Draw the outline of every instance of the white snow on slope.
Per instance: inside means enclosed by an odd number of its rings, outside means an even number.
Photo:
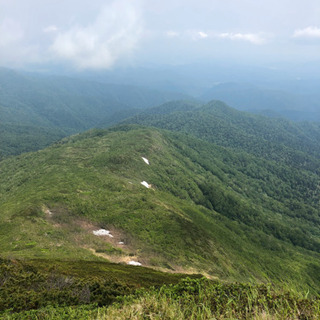
[[[146,181],[142,181],[141,184],[147,188],[151,188],[151,184],[150,186]]]
[[[135,266],[139,266],[143,265],[139,262],[131,260],[132,261],[130,261],[126,264]]]
[[[93,231],[93,234],[97,236],[108,236],[112,238],[113,238],[113,235],[109,233],[111,232],[108,230],[102,229],[97,230]]]
[[[150,164],[148,159],[144,157],[142,157],[143,161],[147,164],[149,165]]]

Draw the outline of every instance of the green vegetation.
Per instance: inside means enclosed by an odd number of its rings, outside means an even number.
[[[320,300],[302,298],[295,294],[290,292],[278,292],[267,285],[229,284],[224,284],[217,282],[212,282],[205,279],[196,280],[186,279],[175,285],[165,286],[158,290],[154,290],[150,292],[144,292],[137,298],[129,299],[120,305],[107,309],[105,313],[105,319],[112,319],[116,318],[116,313],[121,314],[121,319],[142,319],[148,317],[152,319],[250,319],[317,319],[320,315]]]
[[[1,248],[2,256],[18,258],[83,259],[92,259],[94,255],[104,254],[113,261],[134,257],[145,265],[180,270],[205,271],[215,278],[241,281],[272,281],[279,284],[285,280],[294,288],[308,288],[314,292],[319,291],[319,219],[317,211],[317,176],[309,171],[303,170],[292,172],[290,168],[244,153],[240,155],[229,150],[195,138],[163,131],[133,126],[124,126],[107,130],[96,130],[68,138],[44,150],[0,162],[0,210],[2,218],[0,226]],[[93,235],[92,230],[100,228],[110,229],[117,235],[116,240],[125,242],[125,246]],[[141,186],[141,180],[152,184],[151,190]],[[150,166],[144,163],[141,156],[149,158]]]
[[[98,307],[94,305],[87,305],[79,307],[73,307],[55,308],[49,307],[38,310],[11,314],[7,312],[3,315],[4,319],[99,319],[170,319],[174,320],[195,319],[307,319],[318,319],[320,315],[320,300],[316,298],[306,298],[289,291],[276,291],[269,285],[227,284],[200,279],[196,280],[187,278],[174,285],[165,285],[159,289],[141,290],[130,296],[118,299],[116,304],[110,307]]]
[[[0,148],[0,160],[6,156],[11,155],[17,155],[26,152],[35,151],[44,148],[53,143],[58,141],[73,131],[70,132],[58,129],[50,128],[46,128],[35,126],[22,125],[16,124],[1,124],[0,127],[1,147]]]
[[[134,114],[131,110],[151,107],[175,99],[187,98],[187,96],[176,93],[159,92],[155,90],[135,86],[105,84],[63,77],[22,73],[0,67],[0,95],[1,99],[0,106],[1,121],[0,126],[0,159],[9,155],[16,155],[24,152],[37,150],[49,145],[63,137],[103,124],[110,124]]]
[[[295,124],[282,120],[273,120],[236,111],[219,102],[213,102],[203,107],[191,102],[177,101],[137,114],[137,109],[130,109],[135,116],[127,121],[134,124],[125,124],[105,130],[97,129],[65,138],[42,150],[4,159],[0,163],[0,249],[1,253],[0,300],[2,315],[9,319],[74,318],[112,318],[121,313],[124,318],[140,319],[145,315],[155,319],[164,315],[168,319],[244,318],[267,319],[315,319],[319,313],[319,300],[307,299],[282,288],[318,295],[320,291],[320,251],[319,180],[320,170],[319,129],[317,125]],[[7,154],[40,147],[66,133],[62,127],[54,135],[55,129],[4,124],[4,139],[11,142],[3,148]],[[126,265],[129,261],[169,272],[204,274],[215,281],[187,281],[177,284],[182,276]],[[100,123],[111,123],[125,117],[124,109],[105,120],[99,119]],[[14,136],[15,132],[31,132],[19,146]],[[96,235],[92,232],[101,228],[109,230],[113,237]],[[32,141],[39,134],[45,135],[35,146]],[[141,181],[147,181],[149,189],[142,185]],[[134,294],[136,288],[148,288]],[[145,163],[142,157],[148,158],[150,164]],[[164,284],[176,284],[160,288]]]
[[[319,171],[319,162],[313,158],[319,159],[320,151],[320,147],[318,142],[320,138],[320,128],[318,124],[308,125],[301,123],[295,123],[282,119],[270,119],[266,117],[254,115],[236,110],[219,101],[212,101],[206,105],[191,109],[187,105],[185,109],[175,110],[176,102],[172,103],[173,112],[166,104],[167,113],[158,113],[158,107],[151,109],[125,121],[125,123],[131,123],[138,124],[187,133],[206,141],[212,142],[216,145],[232,148],[235,152],[246,152],[253,155],[270,160],[279,161],[288,165],[291,165],[298,169],[305,168]]]
[[[0,259],[0,316],[6,310],[10,310],[10,312],[18,312],[33,309],[37,309],[48,306],[71,306],[87,304],[95,304],[101,306],[109,305],[116,300],[117,297],[134,293],[135,290],[142,287],[147,288],[151,286],[159,287],[164,284],[176,283],[184,276],[180,274],[168,274],[155,271],[151,269],[113,264],[103,261],[68,261],[46,260],[30,260],[27,262],[15,260],[8,260]]]

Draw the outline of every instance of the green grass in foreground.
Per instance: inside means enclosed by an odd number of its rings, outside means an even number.
[[[0,259],[0,320],[1,318],[1,312],[21,312],[36,309],[45,308],[49,306],[59,307],[64,306],[75,306],[95,304],[99,306],[104,306],[109,305],[115,301],[117,297],[132,294],[138,289],[153,287],[160,287],[165,284],[169,284],[178,283],[181,279],[186,277],[186,275],[165,273],[141,267],[136,267],[105,262],[93,261],[68,261],[46,260],[32,260],[26,261]],[[200,275],[194,275],[193,277],[200,277]]]
[[[245,319],[320,319],[320,298],[308,298],[289,291],[276,291],[267,285],[225,284],[204,279],[185,279],[175,285],[164,285],[159,289],[141,290],[133,295],[118,299],[118,302],[109,307],[98,307],[93,305],[59,308],[48,307],[40,310],[13,314],[7,313],[3,315],[4,319],[87,319],[173,319]]]

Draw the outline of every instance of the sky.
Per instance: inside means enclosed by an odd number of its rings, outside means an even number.
[[[314,0],[160,0],[26,0],[0,0],[0,66],[19,68],[31,66],[38,67],[52,65],[59,65],[78,70],[108,70],[118,66],[169,65],[177,65],[198,62],[227,61],[236,61],[240,63],[264,63],[277,62],[306,63],[320,60],[320,0]]]

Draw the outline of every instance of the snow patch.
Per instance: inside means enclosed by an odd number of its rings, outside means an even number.
[[[146,181],[142,181],[141,184],[147,188],[151,188],[151,184],[150,186]]]
[[[135,266],[139,266],[143,265],[139,262],[131,260],[132,261],[130,261],[126,264]]]
[[[44,206],[43,207],[42,209],[44,213],[50,216],[54,215],[52,214],[54,213],[50,211],[50,209]]]
[[[101,229],[97,230],[94,230],[93,233],[94,235],[99,236],[108,236],[112,238],[113,238],[113,236],[110,232],[109,230]]]
[[[147,158],[143,157],[142,156],[143,161],[147,164],[150,165],[149,160]]]

